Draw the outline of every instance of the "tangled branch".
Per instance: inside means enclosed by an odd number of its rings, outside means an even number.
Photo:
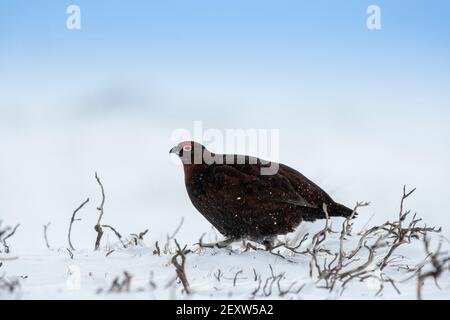
[[[450,256],[447,255],[443,257],[440,257],[445,254],[441,252],[442,246],[442,240],[440,241],[438,246],[435,252],[430,251],[430,240],[424,235],[423,240],[426,254],[429,259],[432,268],[430,271],[422,273],[421,267],[418,271],[417,284],[417,299],[420,300],[422,299],[422,288],[426,279],[431,277],[435,282],[436,286],[438,286],[437,281],[444,271],[446,266],[450,271]]]
[[[176,274],[178,278],[182,284],[184,289],[187,294],[191,293],[185,270],[186,254],[190,252],[190,250],[186,250],[187,245],[185,245],[182,249],[176,239],[174,239],[177,249],[175,254],[172,258],[171,261],[174,266],[176,270]],[[179,263],[178,258],[181,258],[181,263]]]

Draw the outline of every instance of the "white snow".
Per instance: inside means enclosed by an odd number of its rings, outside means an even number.
[[[86,249],[73,251],[74,256],[72,260],[65,248],[43,250],[27,254],[20,254],[16,260],[4,261],[0,270],[9,280],[18,279],[21,287],[12,294],[0,290],[0,298],[5,299],[17,298],[30,299],[268,299],[417,299],[417,281],[405,268],[414,266],[425,261],[426,255],[421,240],[413,240],[411,244],[400,246],[393,256],[394,260],[388,267],[381,271],[375,266],[386,254],[388,246],[380,249],[375,256],[374,262],[369,269],[373,269],[371,276],[363,281],[356,279],[350,281],[342,294],[342,281],[338,283],[332,291],[322,288],[324,282],[317,282],[317,274],[314,269],[312,278],[309,276],[311,256],[307,254],[295,254],[280,247],[280,252],[285,258],[278,257],[278,248],[271,253],[263,250],[248,250],[240,243],[234,243],[231,248],[221,249],[201,248],[197,245],[189,244],[188,249],[194,251],[186,254],[186,274],[192,294],[186,294],[176,277],[175,269],[170,260],[175,252],[174,242],[170,239],[169,252],[165,252],[164,246],[166,239],[156,239],[151,234],[137,244],[125,249],[117,242],[110,240],[114,237],[111,233],[109,240],[105,236],[104,247],[97,251]],[[423,288],[423,299],[448,299],[450,295],[450,279],[448,270],[438,279],[439,289],[431,278],[426,281]],[[323,223],[316,224],[303,224],[290,238],[301,237],[308,231],[311,235],[297,251],[302,251],[311,246],[312,235],[323,228]],[[120,282],[124,279],[124,271],[131,275],[130,289],[119,292],[109,292],[111,285],[117,276]],[[328,235],[322,247],[337,252],[339,246],[339,233],[333,233]],[[363,264],[367,260],[368,250],[362,249],[347,270]],[[443,247],[448,248],[450,243],[436,234],[431,236],[431,247],[436,248],[439,241],[443,241]],[[356,233],[345,242],[345,250],[349,251],[357,246],[358,237]],[[332,230],[338,231],[343,219],[333,219]],[[329,263],[332,257],[324,253],[319,255],[319,264],[323,264],[326,258]],[[204,241],[214,241],[216,235],[212,230]],[[272,283],[272,269],[275,276],[282,274],[278,288],[278,279]],[[388,282],[381,281],[389,278],[393,280],[401,294]],[[160,255],[155,253],[155,241],[159,241]],[[423,270],[429,269],[431,265],[427,264]],[[378,293],[382,283],[385,287]]]
[[[234,244],[232,253],[226,249],[199,249],[193,244],[211,227],[189,202],[184,185],[182,169],[177,161],[172,162],[167,152],[176,142],[169,140],[173,127],[166,124],[156,128],[150,119],[88,117],[69,121],[73,115],[66,117],[53,116],[57,121],[34,119],[0,126],[0,196],[2,225],[21,224],[16,233],[8,242],[11,248],[10,255],[0,254],[1,259],[15,257],[12,261],[2,261],[0,277],[20,281],[20,289],[11,294],[1,290],[0,299],[19,298],[41,299],[166,298],[198,299],[203,298],[252,298],[259,281],[254,281],[254,268],[264,283],[271,275],[270,265],[276,275],[285,273],[280,283],[282,291],[292,286],[290,292],[280,297],[278,287],[274,283],[270,298],[299,299],[416,299],[416,279],[404,281],[412,274],[389,266],[380,273],[374,268],[373,276],[363,281],[352,280],[341,297],[339,287],[331,292],[319,287],[324,283],[317,283],[317,274],[309,275],[311,257],[307,255],[291,256],[290,252],[281,252],[295,264],[265,251],[244,250],[239,243]],[[403,183],[419,188],[406,204],[423,219],[422,224],[442,226],[444,236],[449,236],[450,222],[445,213],[448,175],[448,154],[445,150],[432,148],[425,153],[418,154],[416,145],[398,146],[403,139],[384,141],[381,146],[374,137],[337,135],[333,141],[320,138],[302,141],[282,132],[281,160],[299,170],[316,182],[340,202],[350,206],[358,200],[372,201],[371,206],[362,210],[355,221],[354,232],[360,231],[373,215],[366,228],[396,218]],[[96,233],[93,229],[99,214],[96,209],[100,202],[100,192],[94,178],[94,171],[98,171],[106,190],[104,223],[114,226],[124,236],[150,229],[141,245],[122,250],[113,233],[106,229],[100,252],[93,252]],[[158,240],[162,250],[168,234],[174,231],[183,216],[186,221],[177,235],[178,242],[196,252],[186,255],[186,273],[193,293],[187,296],[175,279],[175,268],[170,262],[175,250],[174,242],[170,243],[170,253],[158,255],[152,254]],[[414,239],[411,244],[403,245],[393,254],[400,264],[412,267],[426,259],[422,241]],[[428,278],[423,288],[423,298],[450,299],[449,275],[447,269],[438,280],[441,290]],[[76,248],[72,261],[67,250],[67,232],[72,211],[88,196],[92,200],[76,215],[83,220],[74,223],[71,240]],[[115,277],[122,277],[125,270],[132,276],[130,292],[107,293]],[[311,235],[301,248],[309,248],[312,235],[323,227],[323,221],[302,224],[298,231],[300,237],[307,232]],[[385,275],[395,280],[401,295],[386,281],[382,293],[376,296],[380,283],[378,279]],[[334,252],[339,247],[339,234],[331,234],[323,245]],[[43,234],[43,225],[49,222],[48,234],[51,250],[46,249]],[[355,266],[367,259],[367,250],[363,248],[355,261]],[[340,231],[341,219],[332,219],[334,231]],[[355,247],[356,236],[348,239],[346,246]],[[432,235],[432,247],[436,248],[440,236]],[[386,252],[380,249],[374,260],[374,265]],[[204,241],[215,241],[215,235],[210,231]],[[352,156],[329,158],[328,154],[348,154]],[[260,288],[254,298],[267,298]],[[443,251],[448,251],[448,242],[443,240]],[[219,268],[223,274],[219,282],[216,277]],[[186,128],[192,123],[182,123]],[[241,270],[234,285],[236,274]],[[115,251],[106,256],[113,247]]]

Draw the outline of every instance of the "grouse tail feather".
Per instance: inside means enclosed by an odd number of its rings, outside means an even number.
[[[344,217],[348,218],[349,217],[353,214],[353,210],[341,204],[337,203],[335,203],[331,211],[330,213],[329,211],[330,216],[337,216]],[[357,213],[355,211],[354,217],[358,216],[357,215]]]

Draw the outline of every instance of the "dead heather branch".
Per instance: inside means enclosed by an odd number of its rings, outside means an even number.
[[[317,270],[319,279],[324,279],[326,283],[326,287],[332,290],[338,278],[338,274],[340,273],[342,269],[351,263],[344,264],[347,258],[344,249],[344,243],[347,237],[351,236],[353,224],[353,219],[356,214],[358,209],[369,205],[369,202],[357,202],[350,216],[346,218],[342,224],[339,240],[339,251],[334,254],[334,258],[327,264],[326,258],[322,268],[319,266],[317,257],[315,252],[311,249],[311,254],[313,257],[312,261]],[[359,249],[352,255],[354,255],[359,251],[362,246],[361,242]],[[332,266],[336,261],[336,264],[333,268]]]
[[[278,290],[278,294],[281,298],[290,293],[297,294],[303,289],[305,285],[300,286],[298,289],[294,290],[294,286],[297,285],[295,281],[293,282],[285,289],[282,288],[281,282],[284,278],[285,273],[283,272],[279,274],[275,274],[271,265],[269,263],[271,274],[264,282],[264,286],[261,275],[257,275],[255,270],[253,268],[254,277],[254,281],[258,283],[256,287],[251,293],[251,297],[253,300],[260,291],[262,296],[267,297],[271,296],[273,291],[273,287],[276,283]]]
[[[13,256],[11,257],[0,257],[0,261],[10,261],[17,260],[18,258],[17,256]]]
[[[167,234],[166,239],[166,241],[163,248],[163,252],[164,254],[168,254],[170,250],[170,241],[174,239],[175,239],[176,236],[184,223],[184,217],[182,217],[180,222],[174,231],[171,235]]]
[[[242,268],[240,271],[236,272],[236,273],[233,280],[233,287],[235,287],[238,279],[238,276],[243,273],[243,272]]]
[[[254,280],[255,281],[257,281],[258,275],[256,272],[255,268],[253,268]]]
[[[417,189],[415,188],[407,192],[405,185],[403,188],[403,194],[400,203],[400,207],[398,221],[391,223],[387,222],[385,226],[389,235],[394,239],[392,243],[388,252],[382,260],[378,263],[378,267],[382,270],[387,266],[391,257],[397,248],[404,244],[410,243],[412,238],[418,239],[419,235],[423,235],[429,232],[440,232],[442,228],[436,229],[437,228],[420,227],[416,227],[417,223],[421,221],[421,219],[416,219],[416,215],[414,215],[411,221],[405,229],[403,225],[406,221],[406,219],[410,213],[410,210],[404,211],[404,203],[407,198]]]
[[[385,236],[380,236],[375,242],[373,245],[369,246],[365,243],[364,246],[368,251],[368,256],[366,262],[348,271],[343,272],[338,275],[341,280],[346,278],[347,277],[352,278],[355,274],[360,275],[360,272],[364,271],[368,271],[366,269],[370,266],[374,259],[375,255],[377,249],[380,248],[380,242],[385,239]]]
[[[370,278],[377,278],[380,282],[382,291],[386,282],[391,284],[398,293],[399,291],[394,280],[381,273],[380,276],[376,276],[372,273],[376,270],[380,272],[394,261],[393,254],[398,247],[420,236],[429,232],[440,232],[440,228],[418,227],[417,225],[422,219],[416,219],[415,215],[408,224],[406,221],[410,211],[404,211],[404,201],[413,193],[415,189],[408,192],[404,186],[399,213],[398,220],[393,222],[388,221],[378,226],[375,226],[363,232],[358,233],[359,238],[357,246],[347,254],[344,247],[347,237],[351,236],[352,230],[352,223],[351,219],[358,208],[369,205],[366,203],[357,203],[352,215],[343,222],[339,239],[339,248],[338,252],[332,254],[332,258],[327,262],[327,258],[320,260],[317,254],[319,245],[326,234],[327,222],[324,229],[314,236],[312,248],[309,252],[312,258],[310,264],[310,275],[312,276],[313,268],[317,271],[318,282],[324,281],[324,288],[332,291],[338,281],[342,283],[341,288],[343,293],[348,283],[356,279],[360,281]],[[349,269],[348,266],[356,261],[356,255],[361,253],[362,248],[368,251],[367,259],[357,266]],[[387,252],[379,262],[374,261],[378,250],[388,245]]]
[[[324,242],[326,238],[328,233],[332,231],[329,225],[329,216],[326,204],[324,202],[323,206],[323,210],[325,214],[325,224],[324,228],[320,230],[313,236],[312,241],[311,249],[307,249],[307,253],[311,255],[311,260],[309,265],[310,273],[309,273],[311,278],[313,275],[314,265],[319,273],[319,279],[321,271],[318,263],[318,259],[317,255],[322,249],[319,245]]]
[[[303,245],[304,242],[308,240],[309,234],[310,233],[306,233],[301,239],[296,246],[289,246],[287,242],[284,246],[284,247],[289,250],[295,253],[297,253],[297,251],[296,250]]]
[[[184,217],[182,217],[180,222],[179,224],[172,234],[169,238],[170,239],[174,239],[176,235],[177,235],[181,228],[184,222]]]
[[[2,229],[1,227],[2,223],[1,219],[0,222],[0,241],[2,240],[4,235],[11,229],[10,227],[6,227]]]
[[[73,223],[76,221],[81,221],[81,219],[77,218],[76,219],[76,215],[90,200],[88,197],[77,209],[76,208],[72,214],[72,216],[70,222],[68,233],[68,239],[69,247],[74,251],[75,249],[71,241],[71,235]],[[47,227],[46,229],[45,227],[45,235],[46,233]]]
[[[400,205],[399,216],[398,225],[399,223],[399,231],[403,230],[401,228],[401,226],[403,221],[406,217],[408,213],[403,213],[403,210],[404,202],[409,196],[415,192],[416,188],[414,188],[408,192],[406,192],[406,184],[403,188],[403,195],[401,199]]]
[[[354,250],[353,250],[348,254],[346,255],[346,259],[349,260],[356,256],[356,254],[358,254],[362,248],[365,241],[372,237],[384,232],[385,230],[385,226],[390,222],[386,222],[379,226],[375,226],[366,231],[362,233],[358,233],[359,238],[358,243]]]
[[[149,285],[151,289],[156,289],[157,287],[157,285],[154,280],[154,272],[152,271],[150,272]]]
[[[99,250],[101,242],[104,232],[103,227],[111,230],[119,240],[123,248],[127,248],[127,244],[122,240],[123,238],[121,234],[117,230],[117,229],[110,225],[106,224],[101,224],[104,213],[104,208],[106,200],[105,188],[97,172],[95,172],[95,177],[96,181],[99,186],[101,193],[101,197],[102,197],[100,205],[96,208],[99,213],[99,216],[96,224],[94,228],[97,233],[94,250],[96,251]],[[145,233],[141,233],[138,237],[142,235],[143,237],[147,231]]]
[[[281,289],[281,285],[280,283],[282,278],[278,278],[277,282],[278,292],[280,297],[283,297],[289,293],[291,293],[292,288],[294,287],[297,282],[295,281],[290,284],[287,289]]]
[[[221,280],[222,275],[223,277],[223,273],[220,268],[219,268],[215,274],[214,275],[214,276],[219,283]]]
[[[254,298],[261,288],[262,282],[261,275],[258,275],[257,279],[258,283],[257,287],[254,290],[251,294],[252,298]]]
[[[146,229],[145,231],[141,232],[138,234],[132,233],[131,236],[133,237],[132,242],[137,246],[139,242],[144,240],[144,237],[148,232],[150,230]]]
[[[361,229],[357,234],[360,235],[364,233],[371,220],[374,218],[375,214],[374,212],[367,220],[366,222]]]
[[[297,254],[307,254],[311,259],[309,265],[311,277],[317,273],[317,286],[332,291],[339,285],[341,294],[345,291],[348,285],[353,281],[379,280],[380,287],[376,295],[380,295],[388,284],[399,294],[400,293],[395,280],[383,272],[386,267],[394,267],[398,269],[405,266],[396,254],[398,248],[424,236],[431,232],[441,232],[440,228],[420,226],[421,219],[416,218],[409,210],[405,210],[406,200],[414,193],[415,189],[408,191],[404,186],[397,220],[385,222],[355,234],[353,230],[353,219],[359,208],[369,206],[369,202],[357,202],[351,215],[342,222],[340,233],[332,230],[329,219],[328,209],[324,204],[325,220],[325,226],[312,237],[311,242],[303,252],[300,248],[309,237],[306,233],[301,240],[297,237],[294,243],[290,244],[288,239],[263,249],[261,245],[248,241],[243,241],[244,252],[251,250],[260,251],[265,251],[291,262],[296,262],[287,258],[286,253]],[[418,299],[422,298],[421,289],[425,280],[429,278],[436,280],[445,270],[450,269],[450,256],[443,257],[440,245],[434,253],[429,250],[428,242],[424,239],[427,256],[432,270],[423,273],[425,262],[415,268],[405,267],[408,272],[413,272],[418,281],[417,290]],[[295,282],[290,284],[286,287],[281,284],[285,273],[275,274],[270,264],[271,276],[264,279],[253,270],[254,275],[253,280],[258,283],[252,294],[253,299],[258,295],[265,297],[271,296],[276,285],[280,297],[297,291]],[[177,278],[181,281],[186,292],[190,292],[184,269],[185,256],[180,253],[185,252],[186,246],[182,249],[175,240],[177,247],[177,254],[171,259],[177,271]],[[325,243],[332,233],[339,234],[339,242],[338,249],[334,250],[326,248]],[[203,234],[197,243],[202,248],[210,248],[217,247],[216,244],[203,244]],[[213,276],[220,282],[224,277],[220,269]],[[235,274],[232,282],[235,287],[242,270]],[[356,241],[349,249],[347,244],[350,237]],[[164,250],[168,252],[169,237]],[[282,255],[277,249],[285,249]],[[176,259],[181,257],[181,263]]]
[[[156,255],[160,256],[161,252],[158,241],[156,241],[155,244],[155,248],[153,252],[154,255]]]
[[[104,187],[96,171],[95,176],[95,178],[99,186],[101,191],[102,199],[100,206],[96,208],[99,212],[99,217],[97,223],[94,228],[97,233],[97,235],[95,245],[95,250],[98,250],[100,246],[101,239],[103,235],[103,230],[101,225],[101,221],[104,214],[104,208],[105,200],[106,200]]]
[[[272,251],[281,246],[284,246],[284,243],[280,245],[277,245],[273,247],[268,247],[262,248],[252,244],[250,241],[243,241],[244,251],[242,252],[246,252],[250,250],[259,251],[264,251],[269,253],[288,262],[292,263],[296,263],[295,262],[284,255],[281,254],[279,250],[276,252]],[[196,244],[203,248],[212,248],[216,247],[217,248],[222,248],[216,244],[202,244],[200,238],[200,243]],[[300,255],[300,252],[296,252],[299,253]]]
[[[380,280],[380,288],[375,295],[375,296],[379,296],[382,292],[384,289],[384,283],[390,283],[391,285],[397,293],[399,295],[401,295],[401,291],[400,291],[395,283],[395,282],[396,281],[389,277],[384,274],[380,274],[380,279],[376,278],[379,280]],[[360,281],[364,281],[364,280],[363,276]],[[369,276],[374,277],[373,275],[369,275]]]
[[[122,237],[120,233],[113,227],[109,225],[103,225],[100,227],[110,229],[116,236],[119,240],[123,247],[126,248],[126,246],[122,239]]]
[[[174,256],[172,257],[171,261],[174,266],[176,270],[176,274],[178,278],[182,284],[185,292],[189,295],[191,293],[185,270],[186,254],[190,252],[190,250],[186,250],[187,245],[185,245],[182,249],[176,239],[174,239],[174,241],[176,245],[176,252]],[[181,263],[179,263],[178,258],[181,258]]]
[[[206,235],[206,233],[203,233],[200,237],[197,243],[193,244],[196,245],[200,248],[210,248],[210,249],[215,248],[222,249],[220,248],[225,248],[229,245],[228,244],[222,245],[218,242],[212,243],[207,243],[203,242],[203,239]]]
[[[370,205],[370,203],[368,202],[357,202],[353,210],[351,215],[347,218],[344,221],[342,225],[339,241],[339,257],[338,264],[341,268],[343,264],[343,260],[345,259],[344,245],[344,241],[346,240],[346,237],[351,236],[353,225],[353,219],[359,208],[365,207]]]
[[[285,273],[284,272],[277,275],[275,275],[273,269],[271,265],[269,264],[270,269],[271,273],[271,276],[267,278],[264,285],[262,289],[264,296],[268,297],[272,295],[272,290],[273,286],[279,279],[283,278]]]
[[[1,276],[0,279],[0,295],[1,297],[1,293],[4,291],[9,294],[12,294],[21,289],[20,281],[17,279],[10,280],[5,277],[6,276]]]
[[[73,260],[74,256],[73,252],[68,248],[66,248],[66,249],[69,254],[70,259]]]
[[[297,238],[296,242],[295,240],[293,245],[291,245],[289,240],[283,241],[285,242],[280,242],[271,247],[270,247],[268,251],[272,251],[276,249],[281,247],[289,251],[294,254],[306,254],[309,252],[305,251],[298,251],[298,247],[299,249],[308,238],[309,234],[310,233],[306,233],[296,245],[295,244],[298,240]],[[245,249],[248,250],[248,248]]]
[[[325,214],[325,225],[323,229],[316,233],[313,237],[312,241],[313,251],[316,252],[320,244],[324,242],[328,233],[332,231],[330,227],[329,226],[329,215],[327,207],[327,206],[324,202],[323,206],[323,210]]]
[[[108,291],[108,293],[115,293],[130,292],[131,286],[132,275],[126,271],[124,271],[123,274],[123,279],[119,276],[117,276],[113,281]]]
[[[48,239],[48,229],[51,223],[52,222],[49,222],[45,225],[43,225],[43,233],[45,242],[47,249],[50,249],[50,245]]]
[[[446,255],[442,257],[445,253],[441,252],[442,246],[442,238],[436,250],[433,253],[430,249],[430,240],[424,235],[423,239],[425,250],[430,262],[431,266],[431,270],[423,273],[421,267],[418,272],[417,283],[417,299],[422,301],[422,288],[426,279],[428,278],[432,278],[439,289],[438,278],[442,275],[445,270],[450,270],[450,256]]]
[[[4,235],[11,229],[8,227],[2,231],[0,231],[0,238],[2,242],[6,254],[10,253],[10,248],[6,241],[8,239],[12,237],[16,232],[20,224],[18,224],[11,230],[13,231],[9,232],[5,237]]]

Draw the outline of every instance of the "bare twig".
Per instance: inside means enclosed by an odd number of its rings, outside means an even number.
[[[76,214],[88,203],[90,199],[88,197],[73,213],[71,218],[68,233],[68,238],[69,248],[70,246],[71,250],[75,250],[75,249],[71,241],[71,236],[72,226],[75,221],[81,221],[81,219],[76,218]]]
[[[161,252],[158,241],[156,241],[155,244],[155,251],[154,249],[153,254],[155,254],[159,256],[160,256]]]
[[[259,274],[257,278],[258,284],[258,285],[255,289],[251,294],[253,297],[256,296],[256,295],[259,291],[261,287],[262,283],[262,280],[260,275]]]
[[[150,273],[149,285],[151,289],[156,289],[157,287],[156,283],[154,281],[154,273],[152,270]]]
[[[430,248],[430,240],[424,235],[423,239],[425,250],[429,257],[432,268],[430,271],[423,273],[420,268],[418,272],[417,283],[417,299],[420,300],[422,299],[422,288],[424,283],[427,278],[433,278],[436,284],[439,288],[437,280],[445,270],[444,267],[446,264],[450,262],[450,256],[447,256],[441,259],[440,257],[442,254],[441,250],[442,246],[442,239],[440,242],[435,252],[431,252],[429,246]],[[449,266],[450,269],[450,263]]]
[[[182,217],[180,222],[179,224],[172,234],[169,238],[170,239],[174,239],[180,230],[184,222],[184,217]]]
[[[138,240],[143,240],[145,235],[147,234],[149,230],[147,228],[145,231],[141,232],[138,234],[132,233],[131,235],[133,238],[134,245],[138,246]]]
[[[12,256],[14,257],[0,257],[0,261],[11,261],[16,260],[19,258],[16,256]]]
[[[284,273],[283,273],[276,275],[274,273],[272,266],[269,264],[270,269],[271,273],[271,277],[267,278],[263,287],[263,293],[266,297],[271,296],[272,292],[272,288],[275,283],[284,276]]]
[[[95,176],[96,180],[101,189],[102,199],[100,206],[96,208],[99,212],[99,217],[97,223],[94,228],[97,233],[97,235],[95,245],[95,250],[98,250],[100,246],[101,239],[103,235],[103,229],[102,231],[101,221],[104,214],[104,206],[106,197],[105,196],[105,192],[104,187],[96,171]]]
[[[386,226],[389,227],[388,232],[394,235],[394,239],[388,252],[382,260],[378,264],[378,265],[382,271],[388,264],[390,258],[393,254],[396,249],[402,245],[411,242],[411,238],[418,238],[418,234],[424,234],[427,232],[440,232],[441,229],[422,227],[416,227],[416,224],[422,220],[420,219],[415,219],[416,215],[415,214],[407,228],[403,228],[403,224],[410,213],[409,210],[404,213],[404,203],[407,198],[417,189],[415,188],[407,192],[405,185],[403,188],[403,193],[400,204],[399,217],[397,222],[391,223],[387,222]]]
[[[284,247],[285,245],[284,243],[275,246],[271,248],[261,248],[254,245],[250,242],[246,242],[244,241],[243,243],[245,248],[243,252],[246,252],[250,250],[260,251],[264,251],[269,253],[286,261],[290,263],[294,263],[294,261],[285,256],[281,254],[279,250],[277,252],[273,252],[273,250],[282,246]],[[196,245],[198,245],[203,248],[212,248],[216,247],[219,248],[223,248],[217,244],[203,244],[200,238],[200,242]],[[301,253],[299,252],[294,252],[297,253]]]
[[[6,241],[8,239],[14,235],[20,225],[21,224],[17,224],[13,229],[7,236],[2,239],[4,248],[5,248],[5,253],[9,253],[10,251],[10,249]]]
[[[132,275],[126,271],[124,271],[123,274],[123,279],[122,279],[118,276],[114,279],[108,291],[110,293],[114,293],[129,292],[131,287],[131,285]]]
[[[324,241],[325,241],[327,233],[329,233],[331,230],[329,226],[329,215],[327,207],[327,206],[324,202],[323,206],[323,210],[325,214],[325,225],[323,229],[318,232],[314,235],[312,240],[313,246],[313,250],[316,251],[320,244]]]
[[[169,250],[170,241],[174,239],[178,233],[182,226],[184,222],[184,217],[182,217],[180,222],[172,234],[172,235],[167,234],[166,238],[166,242],[164,246],[164,254],[166,254],[170,251]]]
[[[255,281],[257,281],[258,276],[256,272],[255,268],[253,268],[254,280]]]
[[[109,225],[103,225],[100,227],[105,228],[107,228],[113,231],[113,232],[119,240],[124,248],[126,248],[126,246],[124,242],[122,241],[122,237],[120,233],[113,227]]]
[[[147,234],[149,230],[147,228],[145,231],[141,232],[138,234],[133,234],[135,233],[131,234],[131,235],[140,240],[143,240],[143,237]]]
[[[18,279],[10,280],[5,277],[6,276],[1,276],[0,279],[0,291],[4,290],[9,293],[11,294],[18,290],[20,290],[21,284],[20,286],[20,282]]]
[[[176,239],[174,239],[177,249],[176,253],[172,258],[171,260],[176,270],[176,273],[178,278],[181,282],[186,293],[190,294],[189,282],[188,282],[185,271],[186,254],[190,251],[186,249],[186,244],[182,250],[180,246]],[[178,257],[182,258],[181,259],[181,265],[178,261]]]
[[[241,270],[237,272],[236,273],[233,280],[233,287],[235,287],[238,279],[238,276],[243,273],[243,270]]]
[[[283,290],[280,283],[282,279],[280,276],[277,281],[277,285],[279,293],[279,296],[282,297],[291,292],[291,290],[294,286],[296,283],[296,281],[292,282],[288,287],[287,289]],[[301,287],[300,290],[302,289]]]
[[[282,247],[290,251],[295,254],[305,254],[308,252],[306,251],[297,251],[297,249],[301,247],[304,242],[308,239],[309,233],[305,233],[302,238],[297,245],[291,246],[289,245],[288,240],[279,243],[271,247],[270,250],[271,251],[280,247]],[[298,241],[298,240],[299,239],[295,240]]]
[[[73,261],[74,256],[72,251],[68,248],[66,248],[67,252],[69,253],[70,259],[72,259]]]
[[[45,243],[47,248],[50,249],[50,247],[47,234],[48,229],[51,223],[52,222],[49,222],[45,225],[43,225],[43,231]]]
[[[215,274],[214,275],[214,276],[217,280],[219,283],[221,280],[222,275],[223,277],[223,273],[220,268],[219,268]]]

